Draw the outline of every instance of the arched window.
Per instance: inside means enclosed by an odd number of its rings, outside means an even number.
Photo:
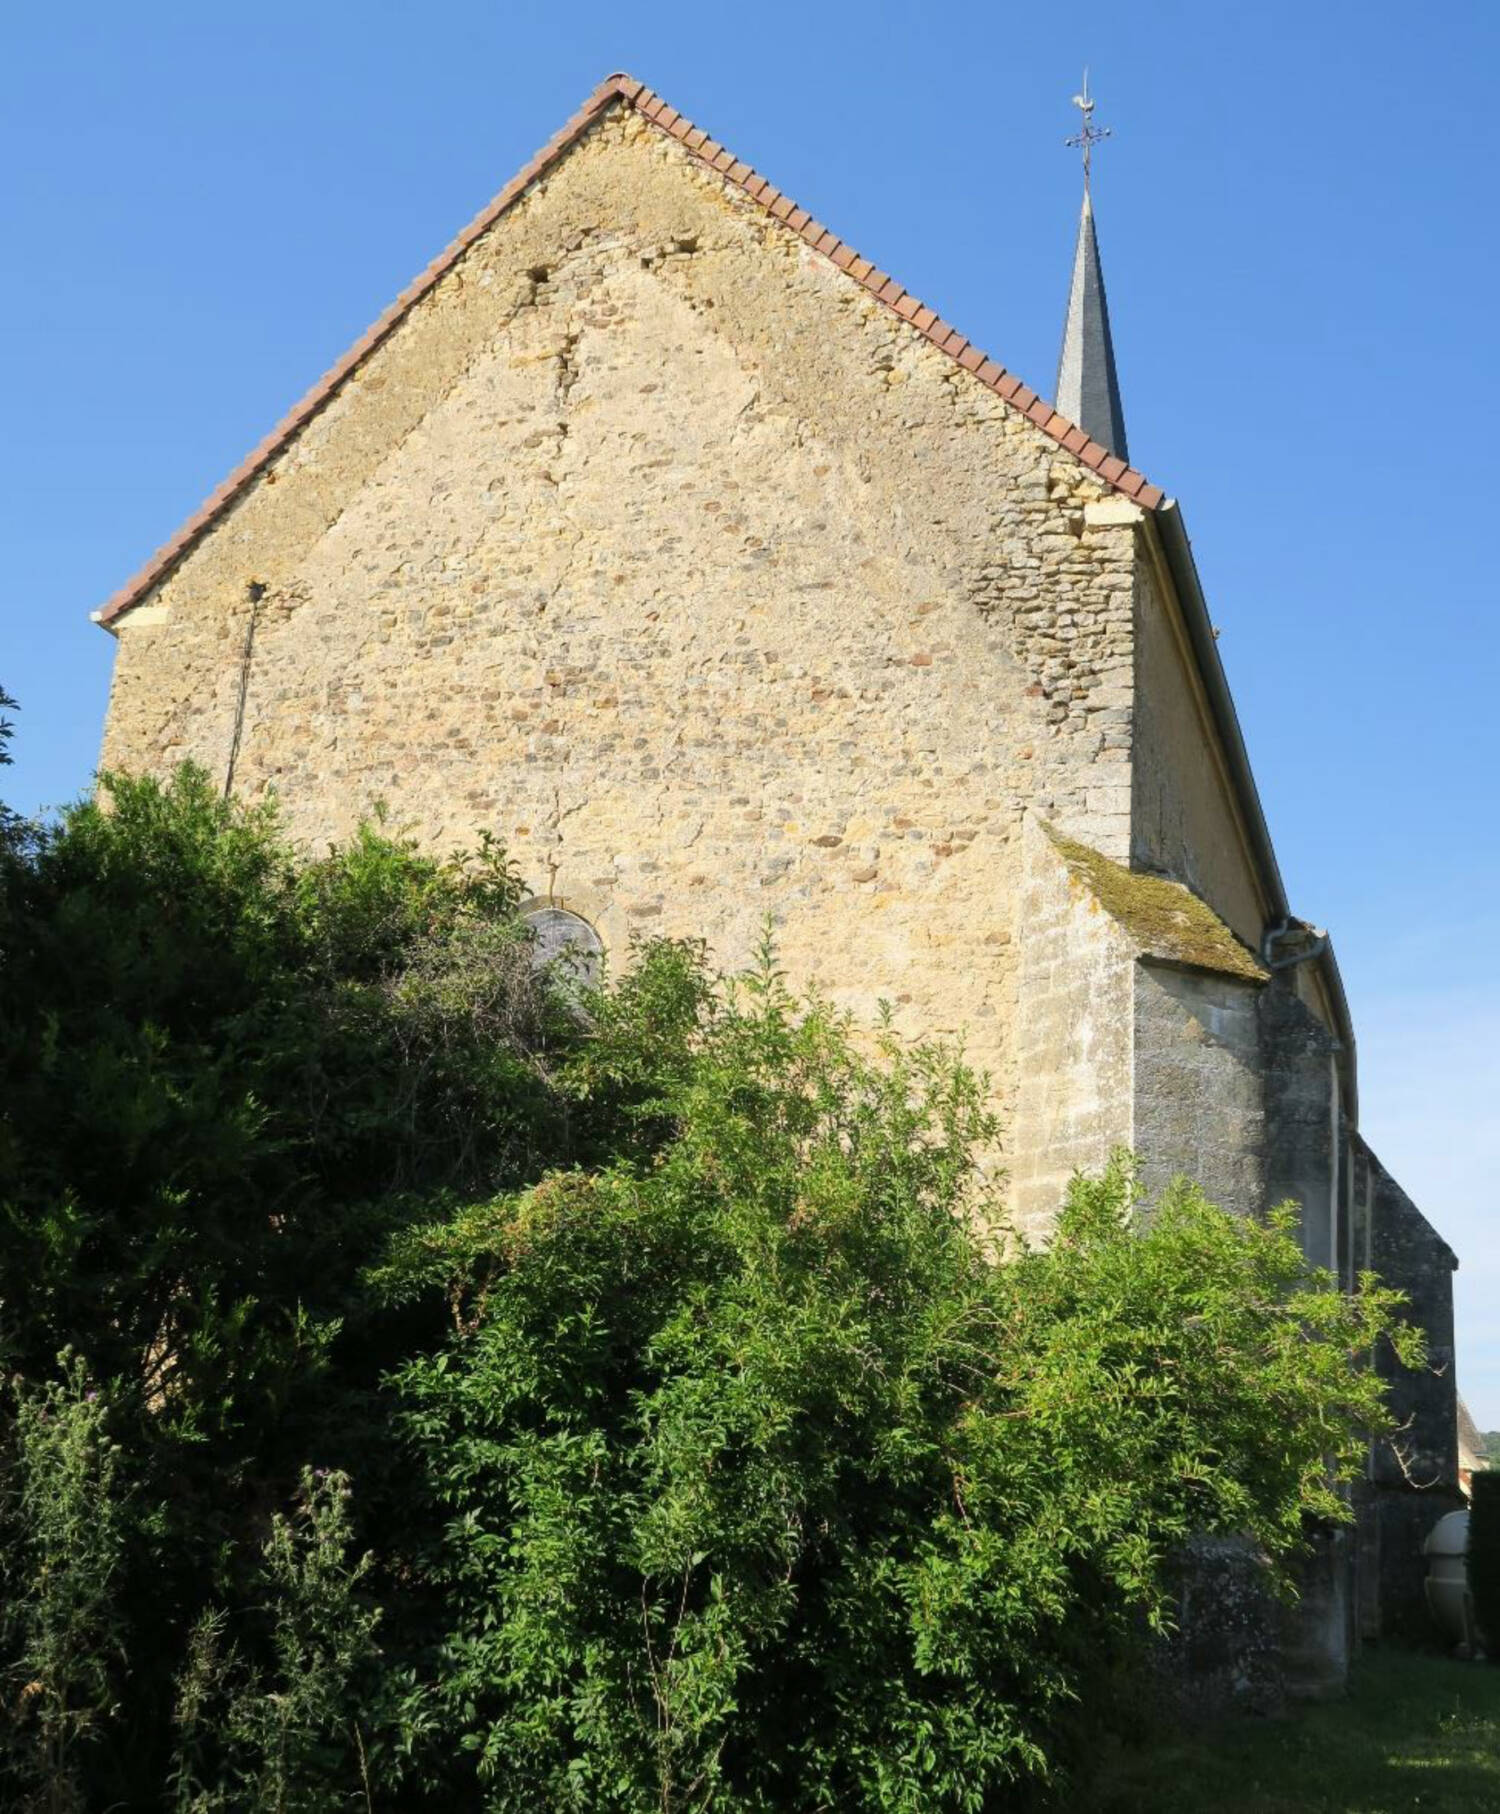
[[[559,971],[587,987],[597,987],[602,973],[603,945],[595,929],[575,912],[549,904],[541,904],[522,909],[522,919],[534,937],[534,960],[538,967],[556,965]]]

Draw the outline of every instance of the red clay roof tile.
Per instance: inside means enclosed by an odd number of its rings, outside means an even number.
[[[97,618],[107,625],[125,613],[169,573],[217,518],[251,487],[264,468],[329,401],[337,390],[474,243],[611,106],[623,103],[685,145],[697,157],[801,235],[839,269],[844,270],[1005,401],[1027,415],[1110,484],[1146,508],[1155,509],[1165,500],[1163,491],[1094,442],[1078,445],[1079,430],[998,364],[979,353],[966,338],[804,213],[746,164],[730,156],[655,93],[621,71],[607,77],[572,118],[392,304],[157,553],[108,602]]]

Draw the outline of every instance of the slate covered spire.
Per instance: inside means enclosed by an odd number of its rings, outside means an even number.
[[[1129,458],[1103,278],[1089,189],[1085,188],[1054,402],[1057,410],[1125,462]]]
[[[1071,98],[1080,115],[1080,130],[1065,142],[1081,152],[1084,194],[1055,397],[1055,409],[1128,465],[1125,429],[1091,200],[1092,149],[1113,135],[1110,128],[1096,124],[1087,68],[1080,93]]]

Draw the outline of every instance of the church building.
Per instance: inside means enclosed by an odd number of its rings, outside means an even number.
[[[1430,1339],[1431,1369],[1394,1380],[1404,1454],[1375,1454],[1354,1537],[1340,1538],[1288,1663],[1315,1685],[1337,1677],[1355,1637],[1423,1630],[1421,1537],[1458,1499],[1450,1252],[1362,1138],[1352,1023],[1330,937],[1294,913],[1279,873],[1178,503],[1130,465],[1091,202],[1085,195],[1056,399],[1045,400],[658,96],[618,74],[447,248],[97,618],[119,641],[102,760],[106,768],[163,773],[190,757],[246,799],[275,791],[291,833],[311,849],[345,837],[373,807],[440,855],[491,831],[520,865],[541,930],[625,964],[637,935],[704,937],[722,969],[746,964],[769,918],[788,975],[869,1025],[885,1001],[902,1033],[957,1038],[992,1081],[1014,1218],[1043,1236],[1072,1174],[1131,1146],[1152,1188],[1183,1172],[1237,1213],[1296,1198],[1310,1258],[1348,1280],[1367,1267],[1405,1290]]]

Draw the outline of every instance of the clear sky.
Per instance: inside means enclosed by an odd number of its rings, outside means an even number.
[[[1500,67],[1500,8],[1493,0],[1114,3],[892,5],[836,0],[750,6],[261,0],[251,6],[74,3],[11,12],[0,79],[0,230],[11,277],[0,298],[6,432],[0,438],[0,680],[23,704],[4,795],[22,809],[67,799],[90,784],[113,646],[87,619],[458,228],[616,67],[648,82],[1044,394],[1052,388],[1079,195],[1069,102],[1086,62],[1111,140],[1096,156],[1097,212],[1134,462],[1183,504],[1295,912],[1331,927],[1355,1012],[1366,1136],[1460,1253],[1460,1382],[1482,1428],[1500,1428],[1500,1246],[1493,1233],[1500,1112],[1499,632],[1495,455],[1500,390],[1492,84]]]

